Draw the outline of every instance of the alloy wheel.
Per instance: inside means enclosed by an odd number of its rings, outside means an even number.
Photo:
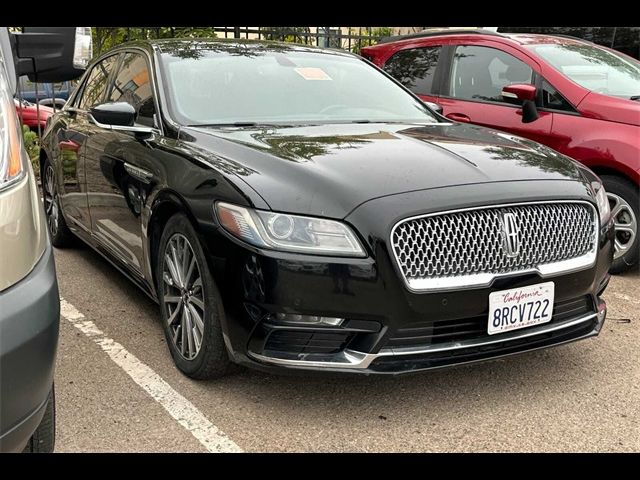
[[[57,194],[55,186],[55,176],[53,168],[51,165],[47,165],[43,186],[45,212],[51,236],[55,237],[58,231],[59,225],[59,212],[57,198]]]
[[[614,244],[615,248],[614,259],[618,259],[627,253],[634,243],[637,232],[637,219],[632,207],[625,199],[615,194],[607,192],[611,210],[611,215],[614,220],[615,239]]]
[[[177,233],[171,236],[165,247],[162,279],[164,284],[162,300],[166,307],[167,315],[166,319],[173,343],[177,350],[186,360],[193,360],[200,350],[204,333],[205,304],[203,283],[199,265],[190,242],[184,235]]]

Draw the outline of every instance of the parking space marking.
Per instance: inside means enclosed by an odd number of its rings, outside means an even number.
[[[244,451],[224,433],[214,425],[188,400],[177,392],[163,379],[149,367],[128,351],[123,346],[107,336],[98,328],[96,324],[89,320],[70,303],[61,298],[60,303],[62,316],[93,341],[144,390],[168,412],[175,420],[187,430],[211,453],[239,453]]]

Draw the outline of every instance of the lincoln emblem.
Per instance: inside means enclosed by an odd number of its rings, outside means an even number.
[[[505,213],[503,218],[504,222],[506,252],[507,256],[512,258],[518,256],[520,251],[520,234],[516,219],[515,214],[511,213]]]

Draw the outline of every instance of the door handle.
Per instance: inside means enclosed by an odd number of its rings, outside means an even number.
[[[448,118],[455,121],[467,123],[471,121],[470,117],[464,114],[460,113],[450,113],[445,116]]]

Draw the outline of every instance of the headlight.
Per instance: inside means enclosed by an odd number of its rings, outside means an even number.
[[[315,254],[360,257],[366,256],[365,252],[357,238],[348,226],[338,221],[280,213],[276,213],[250,209],[218,201],[216,205],[217,216],[222,226],[231,234],[255,246],[277,250]]]
[[[0,75],[0,190],[17,181],[22,177],[25,171],[21,156],[22,143],[21,134],[18,123],[16,119],[15,105],[8,91],[8,87],[4,75]],[[4,65],[0,62],[0,68],[4,69]]]
[[[604,225],[605,223],[609,221],[611,211],[609,201],[604,187],[601,183],[595,184],[597,185],[591,184],[594,188],[596,194],[595,196],[600,218],[600,225]]]

